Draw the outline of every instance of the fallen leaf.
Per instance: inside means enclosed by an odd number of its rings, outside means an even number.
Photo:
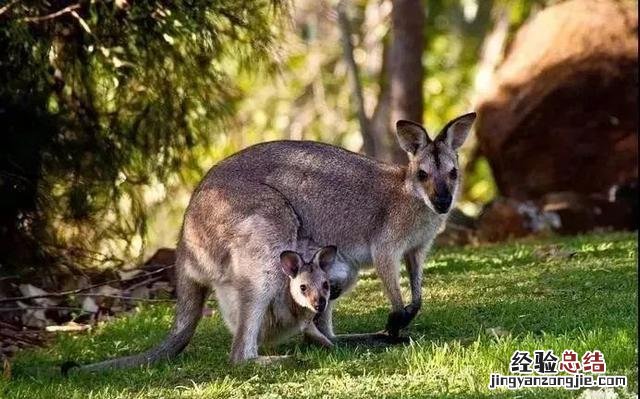
[[[29,327],[44,328],[49,322],[45,314],[45,309],[30,309],[26,308],[21,317],[22,324]],[[21,307],[25,307],[23,303]],[[20,301],[18,304],[20,305]]]
[[[91,291],[95,294],[100,294],[97,296],[92,296],[95,304],[99,307],[106,307],[110,308],[116,303],[122,301],[118,298],[113,298],[123,295],[121,290],[108,285],[105,285]]]
[[[121,270],[117,271],[117,272],[119,276],[122,280],[129,280],[135,277],[141,273],[142,271],[139,269],[134,269],[132,270]]]
[[[150,297],[149,288],[144,285],[140,286],[139,286],[134,289],[129,291],[131,297],[134,298],[145,299],[149,299]]]
[[[117,295],[121,294],[121,290],[108,285],[105,285],[100,287],[95,290],[95,293],[103,295]]]
[[[99,308],[95,300],[91,297],[85,297],[83,301],[82,302],[82,309],[87,312],[94,313],[98,312]]]
[[[42,289],[30,284],[20,284],[18,288],[23,296],[35,296],[46,295],[50,294],[50,293]],[[56,306],[60,301],[59,299],[55,299],[48,297],[44,298],[36,298],[32,299],[35,303],[41,306]]]
[[[82,324],[72,321],[63,325],[56,325],[48,326],[44,329],[49,332],[76,332],[88,330],[92,327],[87,324]]]

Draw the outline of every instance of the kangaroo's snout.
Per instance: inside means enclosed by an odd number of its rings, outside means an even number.
[[[317,312],[321,312],[325,310],[327,303],[327,302],[326,298],[322,297],[320,297],[313,303],[314,308]]]
[[[447,193],[437,195],[432,201],[434,207],[437,212],[442,214],[447,213],[451,205],[452,201],[452,197],[451,193],[447,192]]]

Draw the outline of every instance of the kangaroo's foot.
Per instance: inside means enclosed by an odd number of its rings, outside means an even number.
[[[331,339],[330,339],[321,332],[313,322],[304,330],[304,342],[310,343],[327,348],[332,348],[334,345]]]
[[[394,337],[399,337],[400,330],[407,327],[415,317],[419,311],[420,307],[416,305],[411,304],[402,309],[398,311],[394,311],[389,314],[387,324],[385,330],[388,334]]]

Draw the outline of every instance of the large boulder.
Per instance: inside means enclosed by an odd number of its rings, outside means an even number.
[[[635,1],[573,0],[560,3],[541,11],[518,31],[505,59],[497,71],[492,89],[483,95],[478,106],[479,114],[476,129],[481,151],[489,160],[501,195],[522,201],[540,199],[547,193],[571,191],[584,194],[607,193],[613,185],[627,184],[638,179],[638,39],[637,35],[638,19]]]

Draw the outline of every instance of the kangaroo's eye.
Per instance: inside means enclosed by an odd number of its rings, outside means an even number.
[[[301,292],[303,292],[303,293],[307,291],[307,285],[303,284],[301,284],[300,287]]]
[[[322,286],[324,290],[328,290],[329,288],[329,283],[325,281],[323,284],[323,286]]]
[[[456,168],[453,168],[449,173],[449,177],[452,181],[453,180],[457,179],[458,175],[458,172]]]
[[[423,170],[419,170],[417,174],[418,179],[419,181],[423,181],[427,180],[428,176],[428,173]]]

